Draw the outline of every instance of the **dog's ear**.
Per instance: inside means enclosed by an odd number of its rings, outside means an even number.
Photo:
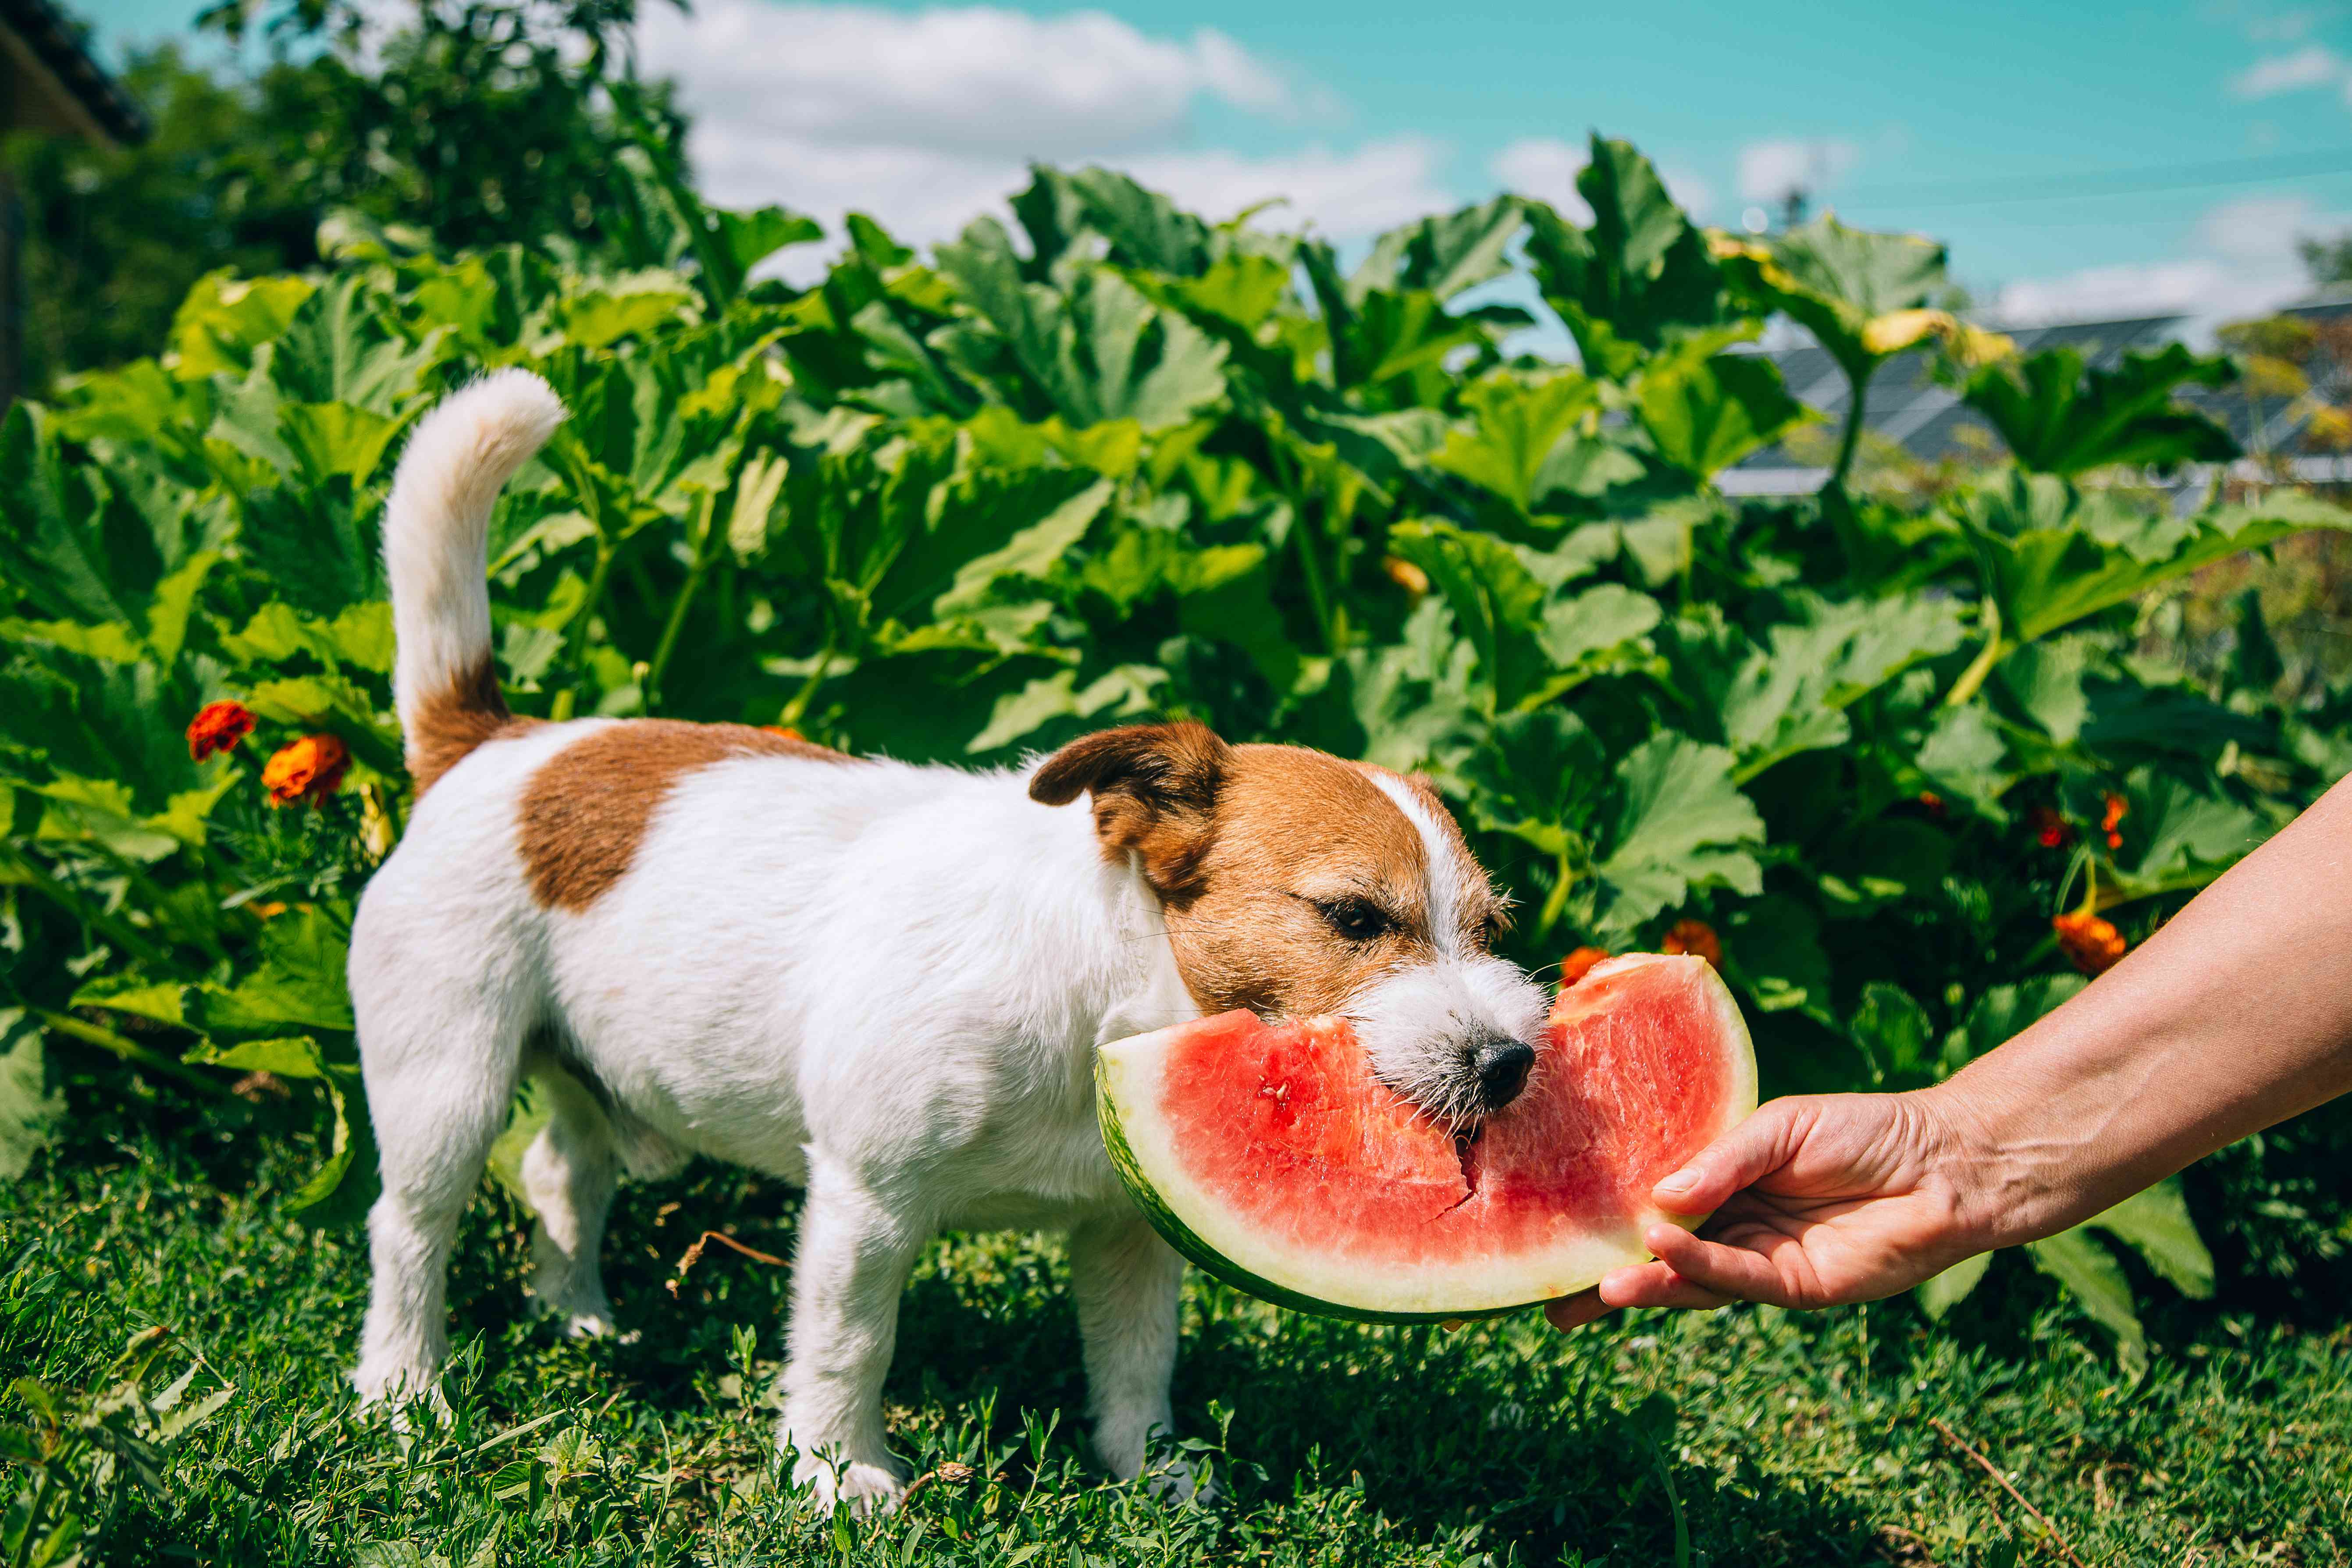
[[[1213,808],[1231,758],[1231,749],[1205,726],[1187,722],[1123,727],[1084,737],[1052,755],[1032,778],[1028,791],[1032,799],[1051,806],[1067,804],[1082,793],[1090,795],[1097,837],[1107,850],[1136,854],[1149,880],[1163,898],[1181,900],[1192,890],[1201,861],[1213,836]]]

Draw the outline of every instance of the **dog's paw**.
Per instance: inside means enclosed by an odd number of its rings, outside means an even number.
[[[837,1466],[817,1455],[803,1455],[796,1463],[792,1476],[795,1485],[807,1487],[812,1505],[821,1513],[830,1513],[837,1501],[846,1503],[855,1516],[862,1519],[888,1514],[896,1510],[907,1490],[907,1479],[895,1467],[857,1462]]]

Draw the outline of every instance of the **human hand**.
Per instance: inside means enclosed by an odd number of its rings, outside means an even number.
[[[1979,1205],[1963,1200],[1997,1184],[1930,1093],[1795,1096],[1769,1102],[1653,1190],[1655,1203],[1672,1214],[1714,1214],[1696,1235],[1663,1221],[1649,1226],[1642,1237],[1659,1260],[1612,1270],[1595,1289],[1552,1302],[1546,1314],[1557,1328],[1570,1329],[1622,1306],[1709,1309],[1739,1299],[1804,1309],[1874,1300],[1906,1289],[2000,1240],[1966,1215]]]

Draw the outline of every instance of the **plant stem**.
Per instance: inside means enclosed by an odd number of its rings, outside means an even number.
[[[688,611],[705,578],[712,557],[711,540],[716,531],[715,516],[716,494],[707,493],[702,502],[699,531],[686,581],[673,601],[644,681],[645,706],[649,714],[656,710],[663,679],[683,629]]]
[[[29,857],[19,856],[16,861],[30,886],[42,892],[86,926],[102,932],[136,956],[163,967],[171,967],[171,954],[166,950],[123,920],[90,906],[82,895],[50,874]]]
[[[124,1060],[166,1076],[220,1098],[231,1098],[228,1089],[173,1058],[142,1046],[117,1032],[49,1009],[37,1008],[33,1011],[51,1029],[107,1051]]]
[[[1563,851],[1559,857],[1555,883],[1538,914],[1536,935],[1540,940],[1549,938],[1564,910],[1570,890],[1576,879],[1576,874],[1567,853]]]
[[[1964,704],[1976,695],[2004,652],[2000,616],[1996,603],[1989,595],[1983,602],[1983,618],[1985,625],[1985,646],[1957,679],[1943,700],[1943,706],[1954,709]]]
[[[1872,368],[1857,371],[1849,365],[1846,370],[1849,378],[1850,400],[1842,433],[1838,453],[1829,483],[1842,489],[1845,487],[1856,453],[1866,412],[1865,392]]]
[[[830,663],[835,650],[835,638],[829,631],[826,641],[819,652],[809,674],[799,689],[780,712],[778,722],[786,727],[797,727],[805,710],[827,676]]]

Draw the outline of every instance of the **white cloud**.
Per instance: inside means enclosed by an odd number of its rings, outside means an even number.
[[[2304,196],[2263,195],[2234,199],[2208,209],[2196,228],[2192,254],[2157,263],[2095,268],[2052,279],[2014,282],[2000,289],[1990,313],[2001,322],[2018,325],[2162,314],[2184,315],[2191,339],[2202,339],[2220,321],[2268,312],[2310,290],[2297,247],[2300,239],[2352,229],[2352,215],[2324,213]]]
[[[1454,205],[1454,199],[1437,177],[1444,150],[1436,143],[1416,136],[1370,142],[1350,152],[1336,153],[1318,146],[1295,153],[1257,157],[1220,151],[1147,154],[1123,160],[1118,167],[1147,186],[1168,194],[1181,205],[1219,221],[1271,198],[1287,198],[1278,211],[1284,220],[1309,219],[1329,237],[1357,238]]]
[[[1029,155],[1071,148],[1107,149],[1164,138],[1180,129],[1194,99],[1206,95],[1254,111],[1284,108],[1291,96],[1279,74],[1222,35],[1203,29],[1184,44],[1150,37],[1100,11],[1043,18],[983,5],[905,14],[861,6],[708,0],[688,16],[666,6],[649,9],[638,34],[644,66],[652,73],[677,76],[698,112],[811,141],[857,145],[896,145]]]
[[[2231,78],[2228,85],[2231,94],[2243,99],[2256,99],[2336,83],[2347,79],[2346,62],[2326,47],[2314,44],[2289,54],[2270,57],[2257,62]]]
[[[1523,138],[1508,144],[1490,159],[1487,171],[1508,191],[1547,202],[1576,222],[1590,223],[1591,213],[1576,188],[1575,180],[1589,161],[1585,148],[1556,138]],[[1713,205],[1714,193],[1709,183],[1693,173],[1672,167],[1661,167],[1660,177],[1677,204],[1696,220],[1704,220]]]
[[[1836,139],[1773,139],[1744,144],[1738,154],[1738,185],[1742,200],[1756,203],[1777,203],[1800,191],[1816,197],[1854,167],[1861,158],[1861,149],[1852,142]]]
[[[869,212],[903,241],[921,245],[950,237],[982,212],[1005,216],[1005,198],[1027,184],[1027,163],[1113,165],[1213,218],[1270,198],[1288,197],[1287,213],[1345,240],[1453,205],[1439,175],[1443,149],[1413,136],[1259,156],[1181,146],[1195,105],[1212,100],[1253,114],[1330,119],[1328,94],[1303,87],[1224,35],[1204,28],[1182,42],[1152,36],[1100,11],[1042,17],[982,5],[905,14],[863,5],[699,0],[691,15],[650,8],[639,28],[641,64],[648,74],[674,76],[694,123],[690,151],[702,188],[721,205],[781,202],[835,226],[847,210]]]

